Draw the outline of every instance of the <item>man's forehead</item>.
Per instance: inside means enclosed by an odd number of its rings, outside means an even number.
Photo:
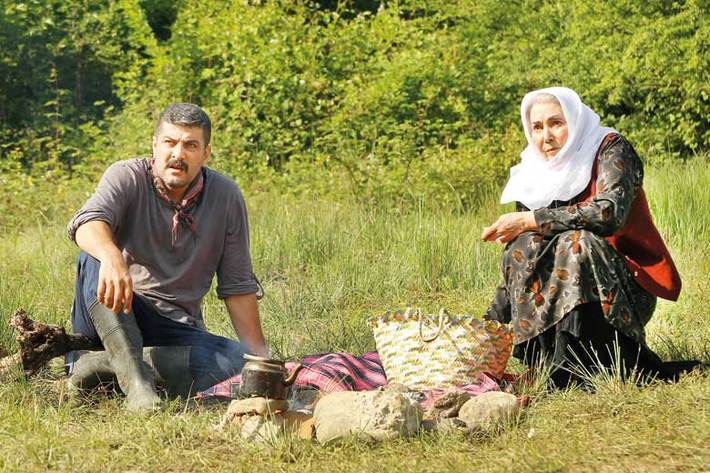
[[[199,126],[191,126],[166,123],[162,123],[156,132],[156,137],[159,138],[168,137],[177,140],[185,141],[186,140],[197,140],[204,143],[204,130]]]

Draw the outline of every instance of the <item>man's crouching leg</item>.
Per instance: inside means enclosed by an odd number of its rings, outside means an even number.
[[[194,382],[189,374],[191,346],[158,346],[158,347],[143,347],[143,360],[151,369],[156,383],[159,388],[165,389],[169,397],[174,397],[178,396],[187,397],[191,395]],[[96,388],[100,385],[108,385],[113,384],[117,381],[115,372],[109,360],[109,356],[106,351],[81,351],[76,354],[77,359],[73,365],[73,370],[69,379],[72,390],[81,391],[89,391]]]
[[[100,264],[98,260],[81,251],[77,260],[77,269],[76,292],[72,312],[72,326],[75,332],[96,339],[103,344],[105,352],[91,352],[83,354],[71,369],[70,383],[74,388],[87,389],[93,387],[111,372],[115,373],[119,386],[126,396],[127,406],[130,410],[149,411],[160,407],[161,401],[155,389],[153,376],[148,366],[143,360],[143,339],[134,314],[115,313],[97,301],[96,294]]]
[[[105,351],[77,351],[74,356],[76,360],[73,364],[73,368],[69,380],[70,385],[77,390],[88,391],[93,389],[102,384],[113,384],[116,380],[115,373],[109,361],[108,356]]]
[[[190,373],[190,358],[192,346],[156,346],[144,348],[144,360],[150,365],[155,375],[156,382],[167,391],[169,397],[181,396],[186,398],[195,393],[195,388],[194,381]]]
[[[133,313],[125,314],[121,313],[117,314],[100,303],[96,301],[89,306],[89,316],[104,347],[111,367],[115,373],[119,386],[126,396],[126,404],[128,409],[134,411],[151,411],[161,407],[161,399],[157,394],[153,375],[149,367],[143,360],[143,338]]]

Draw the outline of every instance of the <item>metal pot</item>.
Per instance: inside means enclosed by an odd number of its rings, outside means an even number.
[[[241,380],[238,393],[239,397],[245,398],[252,397],[260,397],[285,400],[287,396],[287,389],[295,380],[298,372],[304,367],[299,363],[289,377],[284,361],[266,358],[245,354],[244,357],[247,361],[242,369],[241,376]]]

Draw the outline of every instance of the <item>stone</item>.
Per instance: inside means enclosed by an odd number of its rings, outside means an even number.
[[[279,414],[272,416],[246,415],[241,417],[239,421],[240,425],[240,436],[244,439],[256,443],[267,443],[276,441],[285,431],[285,423],[283,418]]]
[[[471,398],[463,405],[459,411],[459,419],[464,420],[470,429],[487,431],[496,429],[501,427],[516,417],[519,407],[516,396],[508,393],[495,391],[493,392],[487,392]]]
[[[222,430],[230,424],[240,422],[242,416],[268,416],[285,410],[289,407],[287,401],[281,400],[268,399],[259,397],[240,399],[232,401],[229,406],[227,411],[218,425],[214,427],[217,430]]]
[[[392,383],[389,383],[385,385],[384,385],[382,389],[386,391],[398,393],[406,393],[412,391],[407,386],[401,383],[397,383],[396,382]]]
[[[440,419],[457,417],[460,409],[471,397],[471,394],[461,391],[453,390],[445,393],[435,400],[425,416],[431,419]]]
[[[274,442],[280,437],[286,435],[291,435],[302,439],[309,440],[313,439],[314,429],[314,425],[312,416],[307,414],[295,411],[287,411],[265,416],[250,414],[239,416],[235,422],[239,429],[241,438],[256,443],[263,443]]]
[[[227,411],[227,415],[232,417],[250,414],[254,414],[264,416],[276,413],[276,412],[285,411],[288,407],[288,402],[284,400],[269,399],[261,397],[252,397],[254,398],[238,399],[231,402]]]
[[[284,427],[288,433],[295,435],[299,438],[309,440],[313,438],[315,429],[313,415],[297,411],[288,411],[278,414],[284,421]]]
[[[466,434],[470,433],[471,430],[466,422],[456,416],[451,418],[442,418],[437,421],[436,422],[434,429],[437,433],[444,435],[451,434],[457,434],[459,433]]]
[[[410,436],[417,432],[422,418],[421,410],[418,404],[409,400],[401,392],[375,391],[353,392],[349,391],[332,393],[320,399],[314,411],[314,420],[317,440],[322,443],[353,435],[376,440],[387,440],[402,436]]]
[[[291,394],[289,397],[289,410],[294,411],[308,411],[312,412],[315,406],[322,395],[322,391],[312,388],[298,387],[293,389]]]

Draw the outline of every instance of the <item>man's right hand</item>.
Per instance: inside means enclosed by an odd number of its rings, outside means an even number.
[[[133,286],[133,282],[122,254],[118,253],[100,258],[100,266],[97,289],[97,300],[117,314],[123,306],[123,313],[130,313],[132,308]]]
[[[122,308],[125,313],[130,313],[132,309],[133,283],[121,251],[114,242],[112,233],[109,225],[102,221],[90,221],[81,225],[76,231],[76,242],[81,249],[98,260],[100,264],[97,292],[97,300],[117,314]]]

